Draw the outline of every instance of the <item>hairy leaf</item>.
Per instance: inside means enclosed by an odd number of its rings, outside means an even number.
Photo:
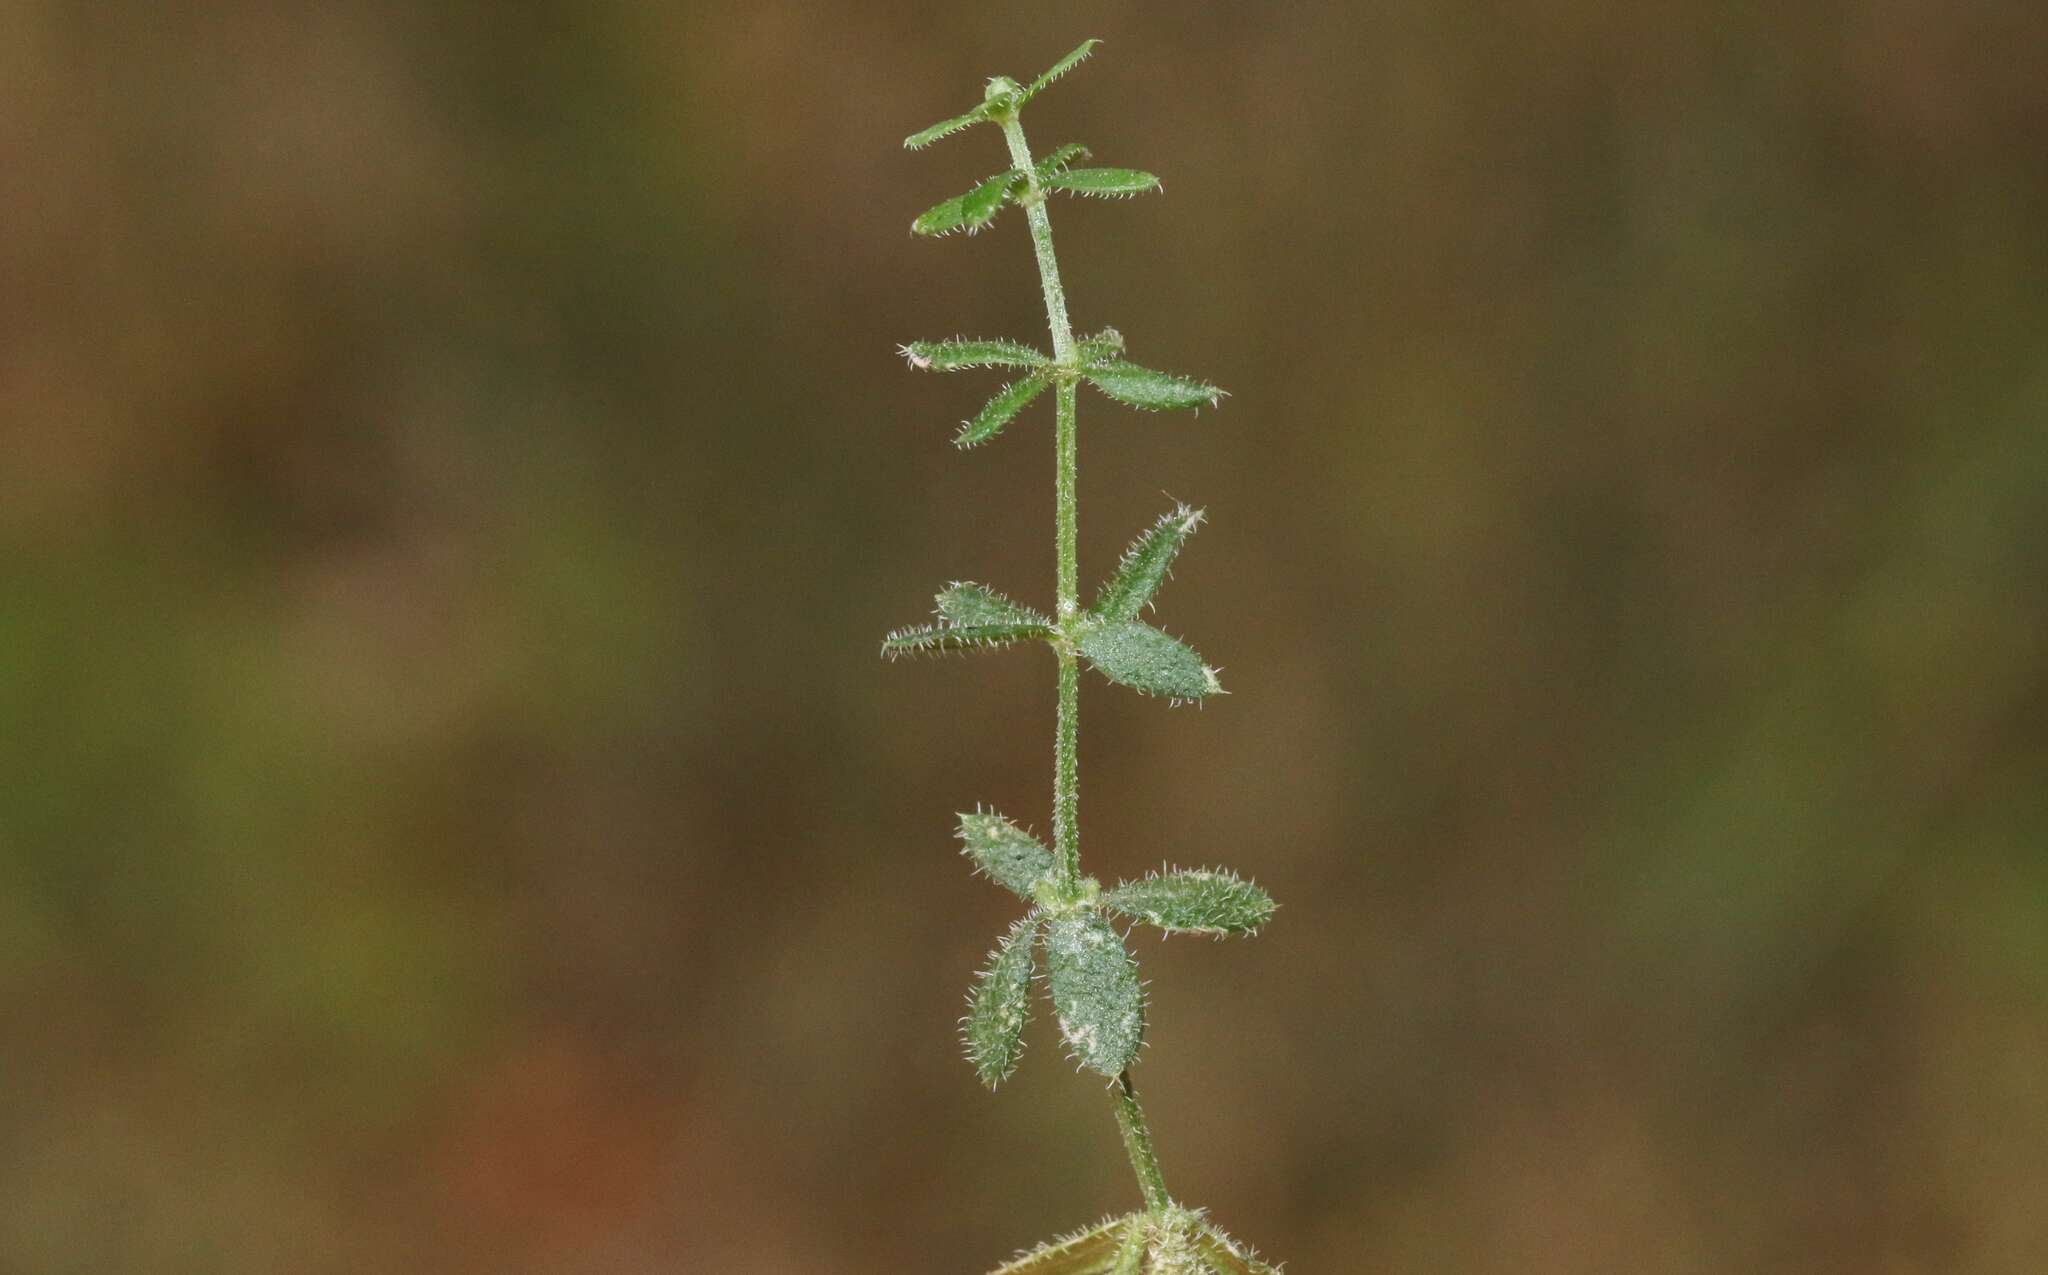
[[[1047,617],[984,586],[968,582],[956,582],[935,596],[937,612],[944,621],[957,627],[1018,624],[1049,626],[1051,622]]]
[[[1105,328],[1102,332],[1082,339],[1076,344],[1076,358],[1079,366],[1086,368],[1102,364],[1123,351],[1124,340],[1120,332],[1113,328]]]
[[[1176,701],[1196,701],[1221,692],[1219,679],[1191,648],[1166,633],[1138,621],[1107,622],[1083,632],[1075,645],[1094,667],[1112,681],[1147,694],[1162,695]]]
[[[1224,393],[1219,389],[1190,379],[1142,367],[1128,362],[1110,361],[1087,369],[1083,374],[1096,388],[1115,400],[1143,410],[1169,410],[1194,408],[1204,405],[1215,406]]]
[[[1014,924],[991,955],[988,966],[980,973],[970,1000],[970,1013],[961,1021],[964,1052],[983,1084],[993,1089],[1013,1073],[1023,1048],[1023,1033],[1030,1014],[1030,986],[1035,966],[1036,940],[1042,914],[1035,911]]]
[[[1063,1038],[1080,1064],[1109,1078],[1119,1075],[1136,1055],[1143,1033],[1143,1000],[1136,965],[1115,929],[1095,910],[1081,910],[1052,918],[1045,933],[1050,989]]]
[[[1142,1275],[1142,1267],[1147,1251],[1147,1240],[1150,1228],[1148,1221],[1143,1218],[1133,1218],[1126,1227],[1111,1275]]]
[[[1055,633],[1048,625],[1034,623],[1008,623],[961,626],[946,624],[917,626],[900,629],[886,635],[881,647],[881,655],[891,659],[910,654],[939,653],[1007,645],[1022,641],[1050,639]]]
[[[1114,575],[1101,586],[1090,613],[1108,621],[1135,621],[1160,588],[1184,542],[1202,522],[1203,511],[1182,504],[1162,517],[1126,550]]]
[[[1101,41],[1092,37],[1061,59],[1022,91],[1019,104],[1029,100],[1090,56],[1093,50]]]
[[[1278,1270],[1259,1259],[1254,1251],[1212,1224],[1202,1221],[1194,1229],[1193,1236],[1195,1248],[1218,1275],[1280,1275]]]
[[[965,423],[953,441],[955,446],[965,449],[979,445],[994,437],[1052,382],[1043,370],[1030,374],[1006,386],[995,395],[972,420]]]
[[[1253,933],[1270,920],[1277,906],[1264,889],[1225,870],[1175,870],[1124,883],[1101,897],[1102,905],[1171,933],[1195,933],[1216,935]]]
[[[1026,900],[1033,899],[1035,884],[1054,869],[1053,855],[1041,841],[1006,818],[992,811],[959,814],[958,835],[963,843],[963,854],[971,860],[979,872]]]
[[[964,194],[947,200],[929,209],[912,222],[912,232],[923,235],[936,236],[963,230],[971,234],[990,222],[1000,210],[1014,183],[1021,181],[1023,176],[1018,170],[1011,169],[988,179]]]
[[[1127,197],[1160,189],[1162,183],[1152,174],[1133,169],[1112,168],[1067,169],[1041,179],[1041,184],[1048,188],[1091,197]]]
[[[1142,1215],[1133,1214],[1107,1220],[1094,1226],[1037,1246],[993,1270],[989,1275],[1113,1275],[1121,1247],[1131,1228],[1142,1226]]]
[[[1090,152],[1083,144],[1069,143],[1059,147],[1038,161],[1034,166],[1036,178],[1042,184],[1064,171],[1076,160],[1088,157]]]
[[[920,149],[940,139],[966,128],[989,119],[987,104],[985,103],[964,114],[931,126],[906,138],[903,145],[908,149]]]
[[[1042,367],[1049,361],[1038,351],[1022,344],[1000,339],[955,339],[936,342],[913,342],[898,349],[914,368],[943,371],[991,367]]]

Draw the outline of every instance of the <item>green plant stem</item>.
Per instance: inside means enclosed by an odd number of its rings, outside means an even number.
[[[1062,878],[1070,890],[1079,883],[1078,816],[1078,719],[1079,669],[1071,642],[1059,642],[1059,692],[1055,747],[1054,802],[1054,841]],[[1076,386],[1071,374],[1061,378],[1056,392],[1056,515],[1057,615],[1063,627],[1078,614]],[[1073,336],[1058,268],[1044,193],[1038,184],[1034,162],[1019,119],[1013,113],[1001,123],[1013,165],[1027,175],[1028,191],[1022,200],[1034,247],[1056,361],[1071,368],[1074,361]],[[1123,1142],[1149,1211],[1159,1212],[1171,1204],[1145,1117],[1126,1068],[1116,1080],[1116,1114]]]
[[[1116,1085],[1117,1117],[1126,1151],[1139,1182],[1148,1210],[1157,1214],[1171,1204],[1144,1115],[1126,1069],[1118,1078]]]

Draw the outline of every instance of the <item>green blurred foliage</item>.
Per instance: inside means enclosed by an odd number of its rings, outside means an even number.
[[[942,579],[973,578],[1038,607],[1050,592],[1049,463],[1036,414],[970,456],[946,445],[977,387],[908,373],[891,351],[913,337],[1042,335],[1020,222],[973,243],[912,241],[909,216],[1002,162],[972,137],[907,157],[904,133],[1093,34],[1108,41],[1034,122],[1163,176],[1164,199],[1056,210],[1077,323],[1119,326],[1149,363],[1203,369],[1234,396],[1195,422],[1085,406],[1083,575],[1098,578],[1168,490],[1214,519],[1178,568],[1173,623],[1223,668],[1233,695],[1187,715],[1097,688],[1084,696],[1084,831],[1098,875],[1222,859],[1255,873],[1285,906],[1257,944],[1142,943],[1154,1023],[1140,1074],[1174,1188],[1304,1271],[2041,1271],[2048,1260],[2048,373],[2048,19],[2036,4],[1047,6],[940,16],[913,6],[29,4],[0,24],[0,1262],[5,1270],[975,1271],[1033,1237],[1133,1205],[1104,1093],[1058,1068],[1029,1068],[991,1097],[956,1057],[958,999],[1006,907],[955,855],[952,810],[1044,808],[1052,698],[1039,654],[888,668],[874,644]]]

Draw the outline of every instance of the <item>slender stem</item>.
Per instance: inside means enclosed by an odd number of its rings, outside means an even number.
[[[1056,361],[1068,369],[1056,387],[1056,538],[1058,618],[1064,627],[1078,614],[1076,392],[1073,376],[1073,337],[1058,269],[1044,193],[1019,119],[1013,112],[1001,124],[1014,167],[1026,174],[1028,189],[1022,201],[1031,233]],[[1079,885],[1078,812],[1078,663],[1072,644],[1064,640],[1058,643],[1059,689],[1054,782],[1054,838],[1062,879],[1070,890]],[[1149,1211],[1159,1212],[1171,1204],[1143,1112],[1126,1069],[1116,1082],[1116,1114],[1122,1138]]]
[[[1126,1069],[1118,1078],[1116,1086],[1117,1116],[1126,1151],[1143,1192],[1148,1210],[1157,1213],[1172,1204],[1152,1143],[1149,1129]]]

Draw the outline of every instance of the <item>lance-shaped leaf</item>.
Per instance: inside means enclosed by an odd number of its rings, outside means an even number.
[[[974,447],[994,437],[1052,382],[1050,375],[1038,370],[1004,387],[990,400],[974,418],[966,422],[953,441],[955,446],[964,449]]]
[[[1107,1220],[1094,1226],[1040,1245],[995,1268],[989,1275],[1113,1275],[1129,1236],[1135,1231],[1142,1234],[1145,1230],[1143,1215],[1133,1214]]]
[[[1102,42],[1092,37],[1061,59],[1024,89],[1019,96],[1018,104],[1022,105],[1089,57],[1096,46]]]
[[[1047,617],[982,585],[966,582],[955,582],[939,593],[935,599],[938,614],[948,624],[965,627],[993,625],[1030,625],[1049,627],[1051,622]]]
[[[1218,1275],[1280,1275],[1278,1270],[1259,1259],[1255,1252],[1217,1227],[1203,1220],[1198,1222],[1193,1231],[1194,1248]]]
[[[908,149],[920,149],[938,140],[976,124],[986,121],[990,118],[989,104],[985,102],[966,113],[931,126],[906,138],[903,145]]]
[[[1036,911],[1015,923],[989,958],[989,964],[979,975],[969,1002],[969,1012],[962,1022],[963,1051],[984,1085],[993,1089],[1013,1073],[1023,1048],[1023,1033],[1029,1018],[1031,981],[1035,965],[1036,940],[1042,914]]]
[[[1119,331],[1113,328],[1105,328],[1102,332],[1082,339],[1076,343],[1076,358],[1078,366],[1086,368],[1107,362],[1124,349],[1124,339]]]
[[[1068,913],[1051,919],[1045,934],[1050,989],[1063,1037],[1078,1063],[1107,1077],[1117,1077],[1134,1058],[1143,1037],[1143,999],[1136,966],[1119,935],[1101,914],[1091,909]]]
[[[1168,575],[1179,550],[1203,520],[1203,511],[1181,504],[1161,518],[1127,548],[1113,576],[1101,586],[1090,614],[1107,621],[1135,621]]]
[[[1253,933],[1270,920],[1277,906],[1265,890],[1227,870],[1173,870],[1123,884],[1101,896],[1102,905],[1171,933],[1195,933],[1217,935]]]
[[[1160,189],[1162,183],[1152,174],[1138,170],[1118,168],[1086,168],[1065,170],[1041,179],[1041,184],[1048,189],[1065,191],[1079,195],[1104,198],[1127,197]]]
[[[1042,842],[1001,815],[991,812],[959,814],[958,835],[963,844],[962,853],[972,861],[979,872],[1026,900],[1033,899],[1035,884],[1053,870],[1053,855]]]
[[[941,653],[1007,645],[1022,641],[1047,640],[1053,636],[1053,631],[1048,625],[1033,623],[1004,623],[1000,624],[961,625],[942,624],[907,627],[887,634],[881,646],[882,656],[893,659],[906,655]]]
[[[899,347],[899,351],[914,369],[948,371],[993,367],[1016,367],[1033,368],[1045,366],[1049,360],[1038,351],[1022,344],[1000,339],[974,339],[957,338],[938,342],[915,342]]]
[[[1108,361],[1083,371],[1085,378],[1099,390],[1115,400],[1142,410],[1171,410],[1195,408],[1204,405],[1214,406],[1224,394],[1220,389],[1190,379],[1150,369],[1124,361]]]
[[[1064,171],[1076,160],[1088,157],[1090,153],[1083,144],[1069,143],[1059,147],[1038,161],[1034,166],[1037,179],[1042,184]]]
[[[1148,694],[1165,696],[1174,701],[1196,701],[1223,691],[1216,675],[1191,648],[1166,633],[1138,621],[1105,622],[1083,632],[1075,645],[1094,667],[1112,681]]]
[[[930,236],[942,235],[963,230],[971,234],[990,222],[1000,210],[1013,185],[1023,180],[1023,173],[1011,169],[988,179],[964,194],[941,202],[917,217],[911,227],[914,233]]]

